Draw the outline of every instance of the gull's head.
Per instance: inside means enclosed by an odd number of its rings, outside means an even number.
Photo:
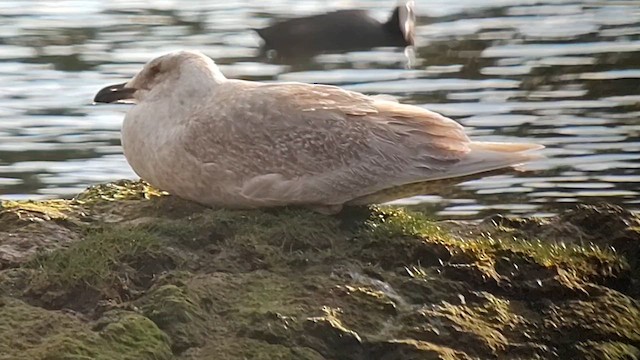
[[[158,57],[148,62],[139,73],[134,76],[131,80],[125,83],[107,86],[99,91],[94,98],[94,102],[108,103],[121,102],[140,102],[144,100],[168,96],[179,96],[183,98],[197,97],[198,93],[205,93],[212,87],[226,80],[213,61],[208,57],[197,51],[177,51]]]

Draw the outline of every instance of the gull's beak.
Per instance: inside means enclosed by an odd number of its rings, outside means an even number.
[[[111,103],[118,102],[126,100],[133,100],[133,95],[137,89],[124,86],[128,83],[122,83],[120,84],[110,85],[103,88],[95,95],[94,100],[95,103]]]

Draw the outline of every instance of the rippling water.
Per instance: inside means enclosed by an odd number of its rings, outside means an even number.
[[[340,8],[356,7],[368,9],[379,19],[387,18],[394,1],[306,1],[283,0],[266,2],[236,1],[0,1],[0,194],[3,199],[70,196],[95,183],[135,176],[120,151],[119,130],[127,105],[93,106],[90,100],[100,87],[130,78],[147,60],[169,51],[186,48],[199,49],[216,60],[228,77],[267,81],[279,80],[330,83],[370,94],[385,93],[444,114],[464,124],[474,139],[493,141],[532,140],[546,145],[546,159],[529,164],[526,172],[488,177],[459,185],[445,194],[405,198],[402,203],[421,204],[441,217],[480,217],[494,212],[541,215],[561,212],[567,203],[613,202],[639,209],[640,150],[640,1],[538,0],[418,0],[417,46],[410,57],[397,48],[324,55],[290,64],[267,62],[258,56],[259,38],[249,29],[267,26],[273,19],[312,14]]]

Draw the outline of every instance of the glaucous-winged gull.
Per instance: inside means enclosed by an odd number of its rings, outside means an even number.
[[[465,134],[462,126],[452,120],[423,108],[368,96],[333,86],[298,83],[266,83],[227,79],[211,59],[199,52],[178,51],[153,59],[128,82],[103,88],[95,97],[94,102],[130,101],[137,104],[127,112],[122,129],[122,143],[127,160],[137,174],[149,183],[174,195],[208,205],[235,208],[252,208],[294,205],[307,206],[326,213],[338,212],[343,205],[387,189],[409,184],[462,177],[518,165],[537,156],[529,152],[543,147],[537,144],[472,142]]]

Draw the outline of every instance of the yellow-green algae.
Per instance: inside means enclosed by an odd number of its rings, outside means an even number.
[[[63,220],[67,219],[70,213],[78,212],[78,208],[74,202],[69,200],[55,199],[56,200],[34,201],[29,200],[15,201],[0,201],[0,216],[12,213],[17,215],[18,219],[35,221],[36,220]]]
[[[102,201],[139,200],[146,200],[162,196],[169,194],[155,188],[143,181],[132,181],[125,180],[116,182],[99,185],[90,187],[73,199],[77,203],[92,203]]]
[[[0,201],[0,215],[4,213],[15,213],[22,219],[35,220],[39,219],[46,220],[65,220],[71,215],[83,215],[82,205],[88,205],[103,201],[138,200],[144,200],[167,195],[167,193],[154,188],[144,181],[133,181],[123,180],[117,182],[99,185],[90,187],[72,199],[58,199],[38,201],[28,200],[22,200],[14,201],[4,200]]]
[[[125,182],[94,187],[57,210],[32,210],[48,204],[33,202],[25,212],[39,214],[35,227],[56,220],[77,236],[59,248],[48,246],[22,263],[10,263],[13,269],[0,269],[0,289],[11,289],[0,305],[0,355],[0,359],[12,359],[27,354],[36,359],[167,359],[363,359],[582,358],[637,359],[639,343],[638,273],[626,258],[633,251],[613,251],[607,246],[567,244],[543,238],[514,239],[515,232],[500,224],[487,233],[464,237],[450,235],[447,226],[428,220],[424,215],[394,208],[350,209],[332,218],[296,208],[247,211],[208,209],[167,195],[139,182]],[[12,221],[12,232],[18,234],[33,220],[28,217],[0,218],[0,222]],[[595,239],[605,241],[633,239],[637,232],[622,231],[624,239]],[[42,227],[44,233],[56,228]]]
[[[617,359],[636,360],[640,359],[640,350],[636,347],[624,343],[613,341],[598,342],[596,341],[586,341],[576,346],[580,358],[587,360],[612,360]]]
[[[182,282],[177,285],[173,284],[161,285],[153,288],[137,302],[143,314],[153,321],[157,326],[168,334],[171,340],[171,348],[176,352],[181,352],[186,349],[204,344],[206,330],[203,325],[206,320],[205,312],[201,307],[197,298],[193,295],[188,293],[189,291]]]
[[[42,283],[64,287],[73,288],[78,286],[103,287],[116,281],[115,277],[120,275],[117,270],[143,254],[150,255],[160,251],[161,243],[159,239],[152,234],[141,230],[125,228],[89,229],[83,240],[75,243],[66,248],[53,252],[40,254],[35,258],[27,266],[38,269],[40,277],[34,279],[35,285]]]
[[[0,359],[31,359],[35,360],[80,359],[114,360],[119,359],[172,359],[167,336],[149,319],[136,313],[126,312],[107,314],[94,326],[79,316],[59,311],[50,311],[29,305],[19,300],[4,298],[0,311]]]
[[[383,216],[380,222],[387,226],[380,227],[376,224],[373,225],[373,232],[384,239],[391,237],[409,234],[418,237],[428,238],[430,242],[443,244],[455,252],[463,252],[479,262],[495,262],[497,253],[506,252],[526,255],[539,264],[546,267],[565,265],[569,268],[575,269],[586,275],[599,274],[603,271],[610,272],[618,271],[627,266],[626,260],[620,257],[609,248],[601,248],[591,244],[587,246],[580,246],[575,244],[553,243],[543,242],[539,240],[532,241],[510,237],[495,238],[489,235],[465,239],[449,235],[445,230],[434,222],[426,221],[423,215],[402,210],[390,210],[384,214],[388,215],[393,214],[391,221],[385,221]],[[592,260],[597,260],[598,264],[594,265]]]

